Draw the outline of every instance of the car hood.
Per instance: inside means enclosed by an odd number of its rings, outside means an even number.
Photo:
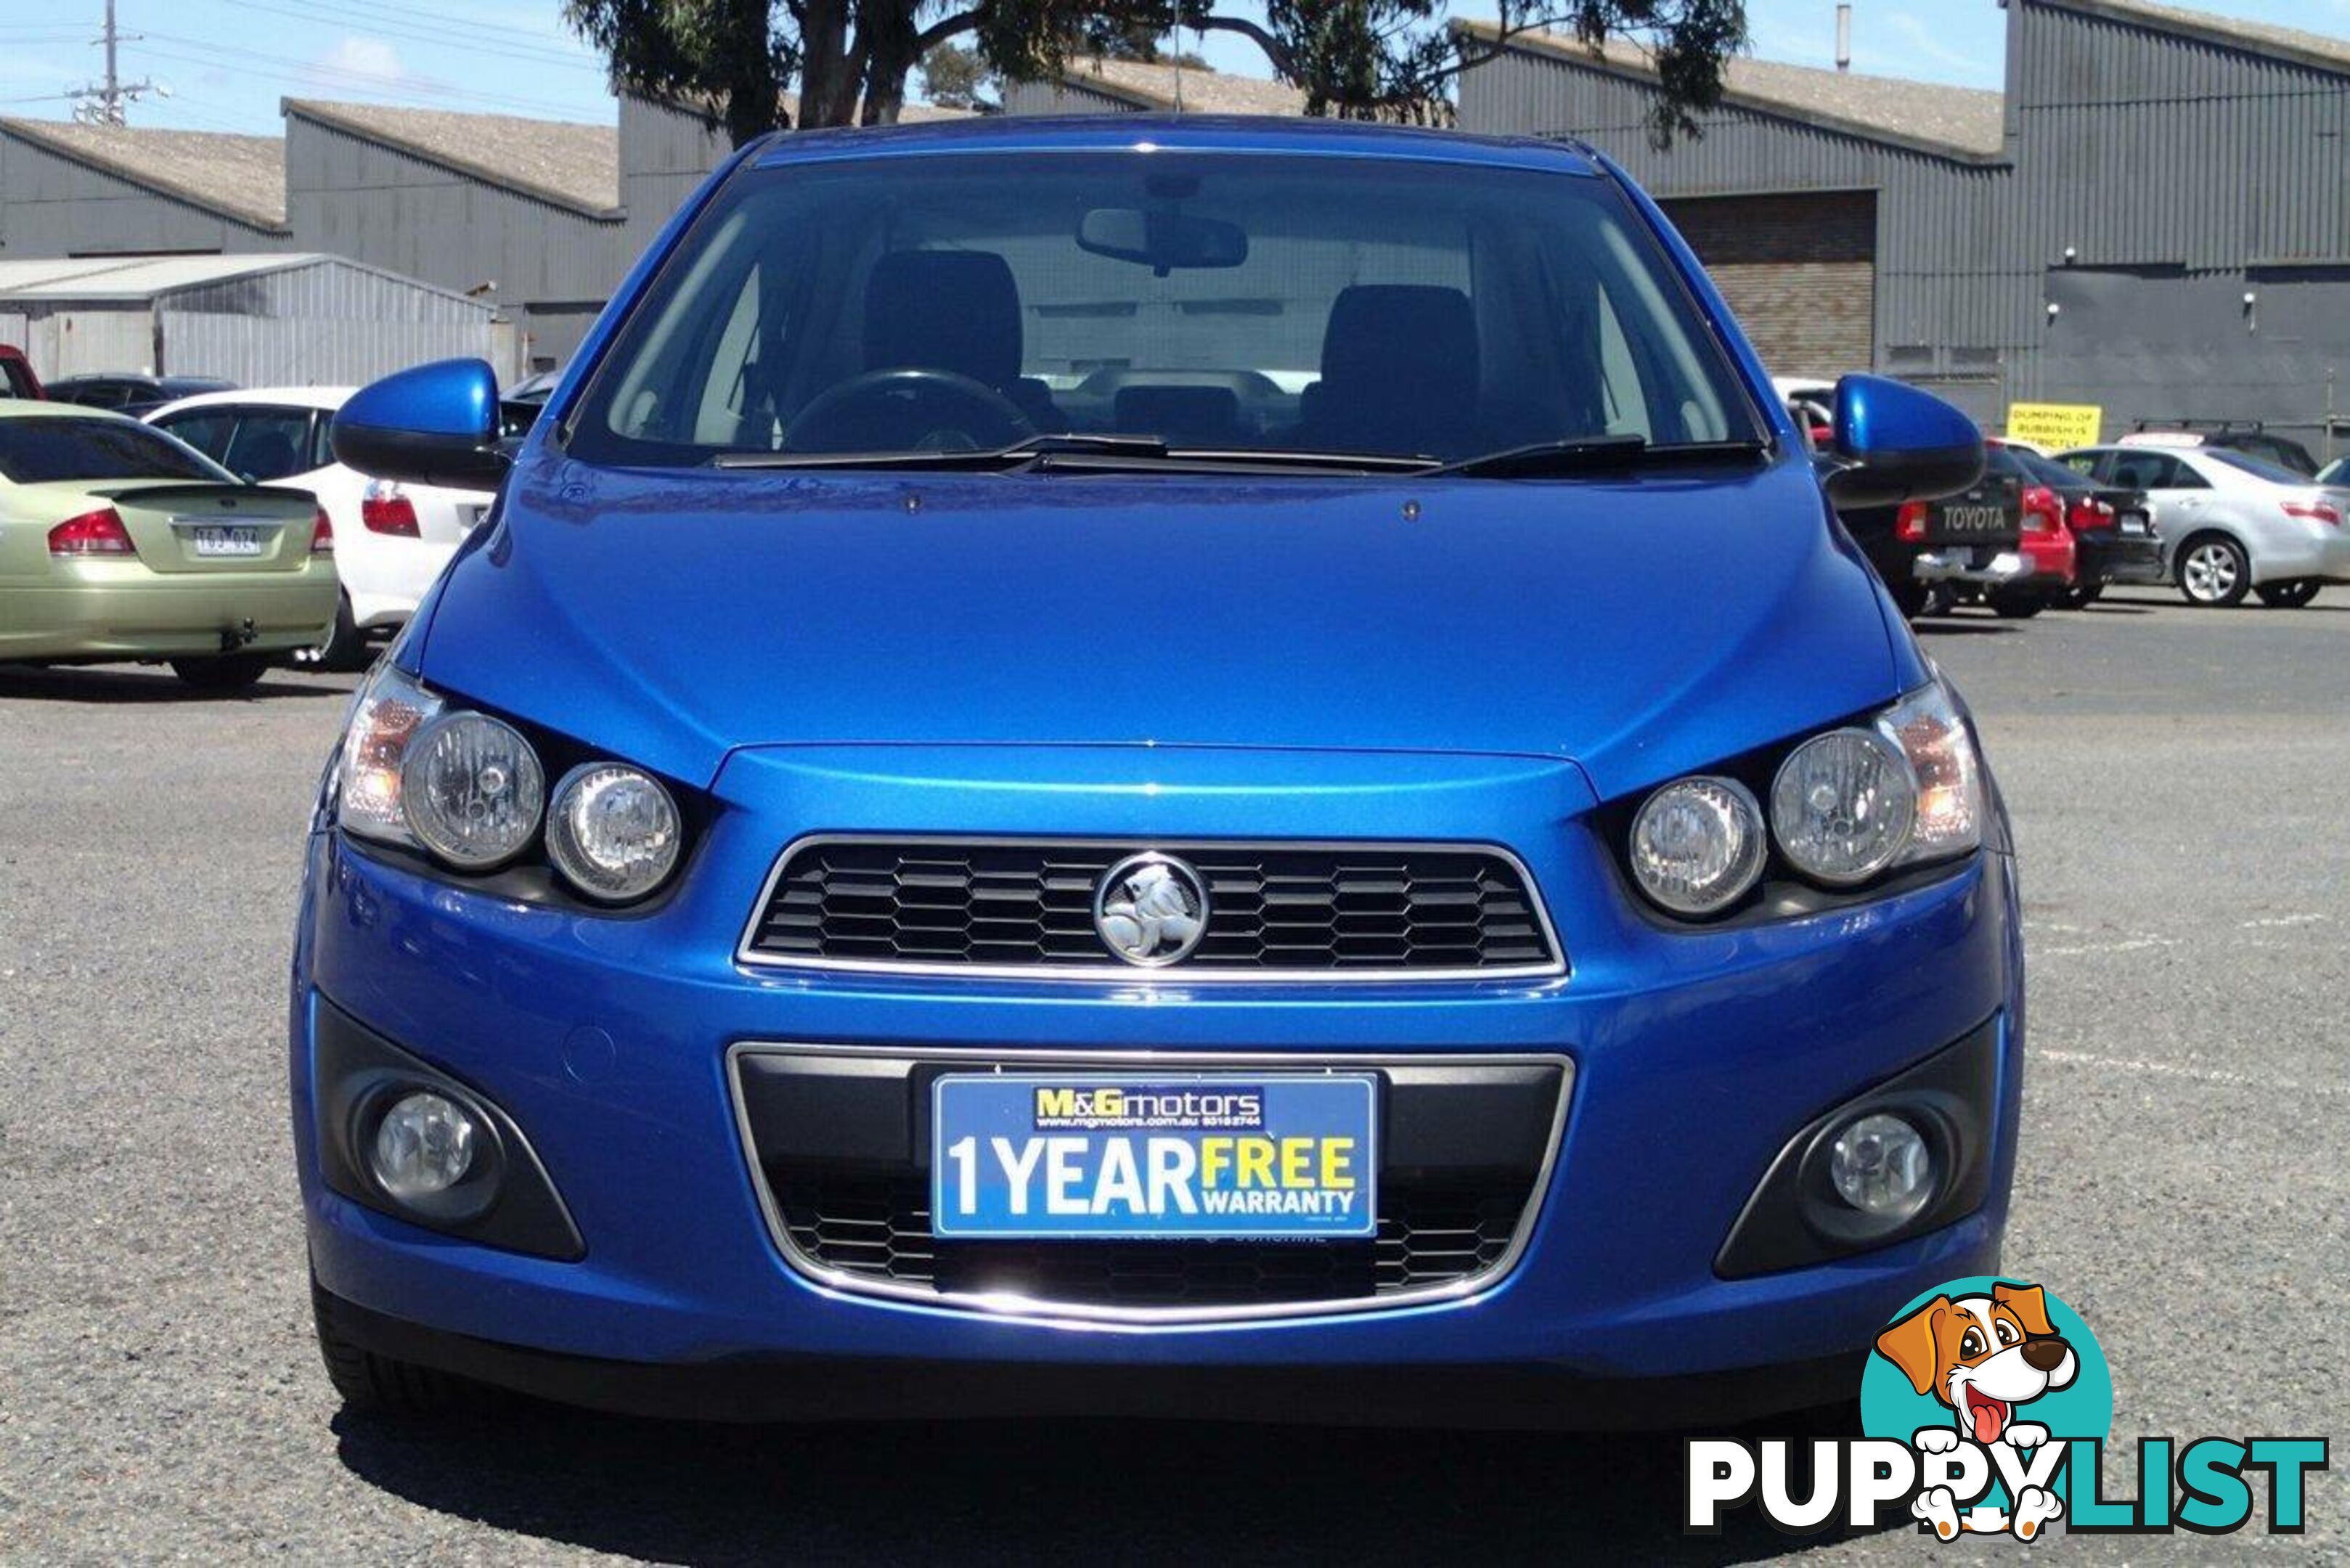
[[[1891,634],[1868,568],[1828,524],[1818,485],[1804,464],[1551,483],[1295,477],[613,471],[541,452],[515,474],[498,526],[461,556],[444,581],[418,662],[429,681],[692,783],[708,783],[733,748],[780,743],[1142,744],[1510,753],[1574,760],[1606,798],[1888,701],[1916,669]]]

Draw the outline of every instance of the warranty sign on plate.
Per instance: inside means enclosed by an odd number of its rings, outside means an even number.
[[[1376,1234],[1378,1077],[1371,1074],[1285,1075],[1276,1074],[1200,1075],[948,1075],[933,1083],[931,1158],[933,1231],[941,1238],[1367,1238]]]

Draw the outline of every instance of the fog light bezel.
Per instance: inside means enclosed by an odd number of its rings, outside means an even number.
[[[1874,1250],[1957,1223],[1991,1200],[2008,1030],[2005,1013],[1995,1013],[1949,1044],[1878,1085],[1828,1107],[1794,1133],[1770,1160],[1715,1255],[1714,1272],[1725,1280],[1788,1271]],[[1939,1176],[1931,1196],[1913,1214],[1897,1220],[1875,1219],[1847,1204],[1835,1188],[1827,1165],[1835,1133],[1862,1116],[1881,1112],[1901,1116],[1926,1134]]]
[[[552,1177],[521,1127],[489,1094],[413,1055],[313,990],[307,995],[309,1146],[324,1191],[354,1205],[432,1231],[500,1250],[563,1262],[577,1262],[588,1254],[581,1233]],[[369,1171],[361,1133],[371,1142],[380,1110],[401,1095],[421,1089],[465,1105],[494,1143],[495,1190],[488,1203],[470,1212],[477,1184],[470,1179],[447,1189],[465,1199],[446,1201],[431,1213],[402,1203],[383,1190]]]

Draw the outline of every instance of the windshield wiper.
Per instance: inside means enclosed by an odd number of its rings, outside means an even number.
[[[1757,455],[1765,450],[1763,443],[1752,440],[1654,444],[1635,432],[1546,441],[1506,449],[1426,469],[1428,476],[1540,478],[1657,466],[1667,463],[1709,462]]]
[[[1015,469],[1056,453],[1147,459],[1166,457],[1169,451],[1165,439],[1158,435],[1058,433],[1040,433],[1001,447],[945,450],[922,449],[893,452],[806,452],[733,451],[718,453],[712,461],[713,467],[746,469],[864,468],[876,469],[918,468],[983,472]]]
[[[1274,472],[1302,470],[1341,472],[1426,472],[1434,460],[1421,455],[1250,448],[1177,448],[1157,434],[1057,432],[1037,434],[998,448],[842,452],[723,452],[710,460],[712,467],[755,470],[920,470],[982,472],[1114,472],[1132,468],[1182,472],[1234,469]]]

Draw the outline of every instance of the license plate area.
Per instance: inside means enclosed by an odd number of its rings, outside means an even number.
[[[193,555],[202,558],[250,558],[263,556],[265,546],[263,529],[258,525],[208,524],[184,526],[183,532]]]
[[[1377,1235],[1380,1078],[1377,1073],[1189,1073],[942,1074],[931,1082],[930,1160],[932,1233],[940,1239],[1162,1240],[1369,1238]]]
[[[1943,506],[1932,519],[1931,532],[1939,537],[1949,539],[1975,539],[1999,535],[2007,528],[2007,515],[1999,506],[1959,504]]]

